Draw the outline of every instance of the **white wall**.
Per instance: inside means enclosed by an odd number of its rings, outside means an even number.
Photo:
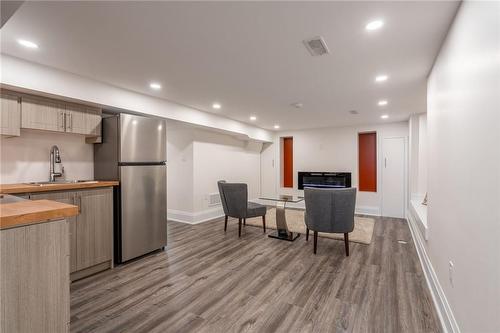
[[[253,141],[242,141],[228,135],[191,126],[184,123],[169,121],[167,134],[168,194],[168,202],[169,218],[192,223],[199,222],[222,215],[222,209],[220,205],[214,206],[209,206],[208,196],[213,193],[218,193],[217,181],[223,179],[232,182],[243,182],[248,184],[249,199],[258,198],[260,191],[260,154],[263,144]]]
[[[279,146],[281,137],[293,136],[294,184],[294,189],[281,188],[279,149],[275,149],[275,155],[274,159],[275,165],[274,172],[279,193],[287,193],[300,194],[304,192],[297,190],[297,175],[299,171],[319,171],[342,172],[352,172],[352,187],[358,187],[358,132],[377,131],[377,147],[378,163],[377,174],[378,179],[377,192],[358,192],[357,199],[357,212],[378,215],[381,210],[381,174],[382,170],[381,159],[381,144],[384,137],[408,137],[408,122],[402,122],[383,124],[347,127],[333,128],[325,128],[310,130],[280,132],[276,137],[274,145]],[[272,168],[268,162],[263,168]]]
[[[193,192],[194,188],[193,181],[193,129],[185,126],[182,126],[172,121],[167,121],[167,205],[168,209],[172,209],[180,211],[193,212]]]
[[[427,191],[427,145],[428,147],[427,138],[428,137],[427,130],[427,115],[422,113],[419,117],[419,124],[418,147],[418,175],[417,192],[420,196],[424,196]]]
[[[208,194],[218,192],[217,181],[223,179],[229,182],[240,182],[248,184],[248,198],[253,199],[258,197],[260,192],[260,152],[263,144],[254,142],[237,140],[228,136],[201,130],[195,131],[194,154],[194,211],[202,211],[210,208],[208,205]]]
[[[414,196],[411,194],[418,192],[418,176],[419,168],[418,164],[419,158],[418,159],[419,145],[419,114],[415,114],[410,116],[409,123],[409,189],[410,199]]]
[[[113,108],[187,122],[197,125],[224,131],[230,134],[240,136],[244,138],[266,142],[272,140],[272,132],[218,115],[194,109],[159,98],[138,93],[57,69],[26,61],[6,55],[0,54],[1,73],[0,80],[5,87],[17,90],[26,90],[32,92],[39,92],[71,99],[93,103],[108,108]]]
[[[428,217],[430,232],[429,239],[425,246],[435,272],[462,332],[500,332],[500,92],[500,3],[464,1],[461,6],[428,80],[428,192],[429,196]],[[452,283],[449,274],[449,260],[454,262]]]
[[[49,180],[49,158],[50,148],[55,144],[59,147],[62,161],[65,171],[66,179],[93,179],[93,144],[86,144],[84,136],[63,133],[41,132],[30,130],[21,130],[21,137],[0,138],[0,183],[4,184],[9,183],[19,183],[33,181],[45,181]]]
[[[409,182],[409,191],[411,198],[422,201],[427,191],[427,181],[428,183],[427,174],[428,170],[427,159],[428,140],[427,125],[427,114],[423,113],[410,116],[409,125],[410,130],[409,143],[410,148],[409,155],[409,173],[410,177]]]

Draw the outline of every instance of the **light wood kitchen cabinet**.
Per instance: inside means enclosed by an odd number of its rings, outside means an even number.
[[[44,130],[80,134],[92,137],[97,137],[101,136],[101,109],[85,105],[77,104],[40,97],[28,95],[21,95],[21,128]]]
[[[101,127],[102,125],[102,111],[99,109],[95,109],[93,110],[89,110],[87,114],[87,130],[90,135],[97,137],[101,137],[102,135]]]
[[[51,192],[47,192],[29,195],[31,200],[37,200],[46,199],[66,203],[73,204],[79,207],[79,215],[68,219],[70,238],[70,267],[71,273],[76,273],[76,279],[95,273],[97,270],[90,270],[89,274],[85,274],[85,270],[107,262],[109,264],[102,267],[105,269],[112,266],[113,252],[113,188],[99,188],[101,189]]]
[[[21,118],[21,113],[19,97],[14,95],[9,94],[2,92],[0,96],[1,103],[0,108],[0,135],[7,136],[20,136]]]
[[[44,130],[63,132],[65,132],[65,112],[66,112],[64,104],[60,102],[48,99],[29,96],[21,96],[21,128]]]
[[[67,224],[64,219],[50,222],[18,227],[4,230],[0,230],[1,263],[0,276],[0,332],[38,332],[42,333],[57,332],[69,332],[70,314],[70,280],[68,254]]]
[[[101,263],[112,259],[112,230],[113,210],[112,212],[113,203],[112,190],[108,189],[91,190],[81,191],[77,197],[77,204],[80,208],[80,214],[77,218],[77,260],[77,270],[81,270]]]
[[[96,136],[100,136],[101,113],[100,109],[87,106],[83,105],[71,104],[67,104],[66,109],[66,132],[73,133]]]
[[[70,259],[70,273],[77,271],[77,265],[76,261],[77,251],[77,245],[76,230],[77,216],[66,218],[69,229],[69,237]],[[69,204],[76,205],[76,192],[46,192],[48,193],[33,194],[29,196],[31,200],[39,200],[46,199]]]

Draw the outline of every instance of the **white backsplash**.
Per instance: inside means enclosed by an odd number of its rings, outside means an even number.
[[[62,163],[65,170],[65,179],[93,179],[93,144],[86,144],[83,136],[73,134],[59,133],[29,130],[21,130],[21,136],[10,138],[0,138],[0,183],[4,184],[13,183],[19,183],[33,181],[47,181],[49,177],[49,156],[51,145],[56,145],[60,148]]]

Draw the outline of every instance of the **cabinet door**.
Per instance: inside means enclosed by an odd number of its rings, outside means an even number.
[[[70,320],[70,287],[68,261],[68,255],[67,224],[62,220],[36,224],[22,227],[0,230],[0,311],[1,315],[0,326],[0,332],[35,332],[39,333],[60,332],[68,332],[68,324]]]
[[[77,216],[66,218],[68,224],[69,230],[70,259],[70,273],[77,271],[77,252],[76,254],[77,246],[77,229],[76,225],[77,221]],[[52,192],[35,194],[31,194],[30,197],[31,200],[43,200],[43,199],[56,201],[58,202],[76,205],[75,200],[76,193],[71,191],[72,192]]]
[[[101,110],[96,110],[89,112],[87,115],[87,131],[90,135],[100,137],[101,135],[101,123],[102,121]]]
[[[21,128],[24,128],[65,132],[65,109],[64,104],[52,100],[28,96],[21,96]]]
[[[87,134],[87,114],[84,106],[72,104],[68,104],[66,107],[66,132],[70,133],[83,134]]]
[[[84,269],[104,262],[112,259],[112,252],[113,248],[112,243],[113,211],[113,193],[111,188],[88,190],[78,192],[77,197],[77,203],[80,208],[80,214],[77,218],[77,233],[77,270]]]
[[[2,92],[0,99],[1,99],[0,114],[0,134],[8,136],[20,136],[20,128],[21,116],[20,105],[18,96],[7,94]]]
[[[79,134],[90,135],[96,135],[97,128],[100,124],[100,110],[89,106],[72,104],[67,104],[66,109],[66,132]]]

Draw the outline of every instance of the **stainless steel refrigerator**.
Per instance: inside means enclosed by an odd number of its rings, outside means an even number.
[[[165,120],[121,113],[113,115],[105,115],[102,122],[102,143],[94,146],[94,175],[96,180],[120,180],[120,185],[115,191],[115,217],[114,230],[115,262],[120,263],[133,259],[166,246],[167,242],[167,176],[166,153],[166,124]]]

